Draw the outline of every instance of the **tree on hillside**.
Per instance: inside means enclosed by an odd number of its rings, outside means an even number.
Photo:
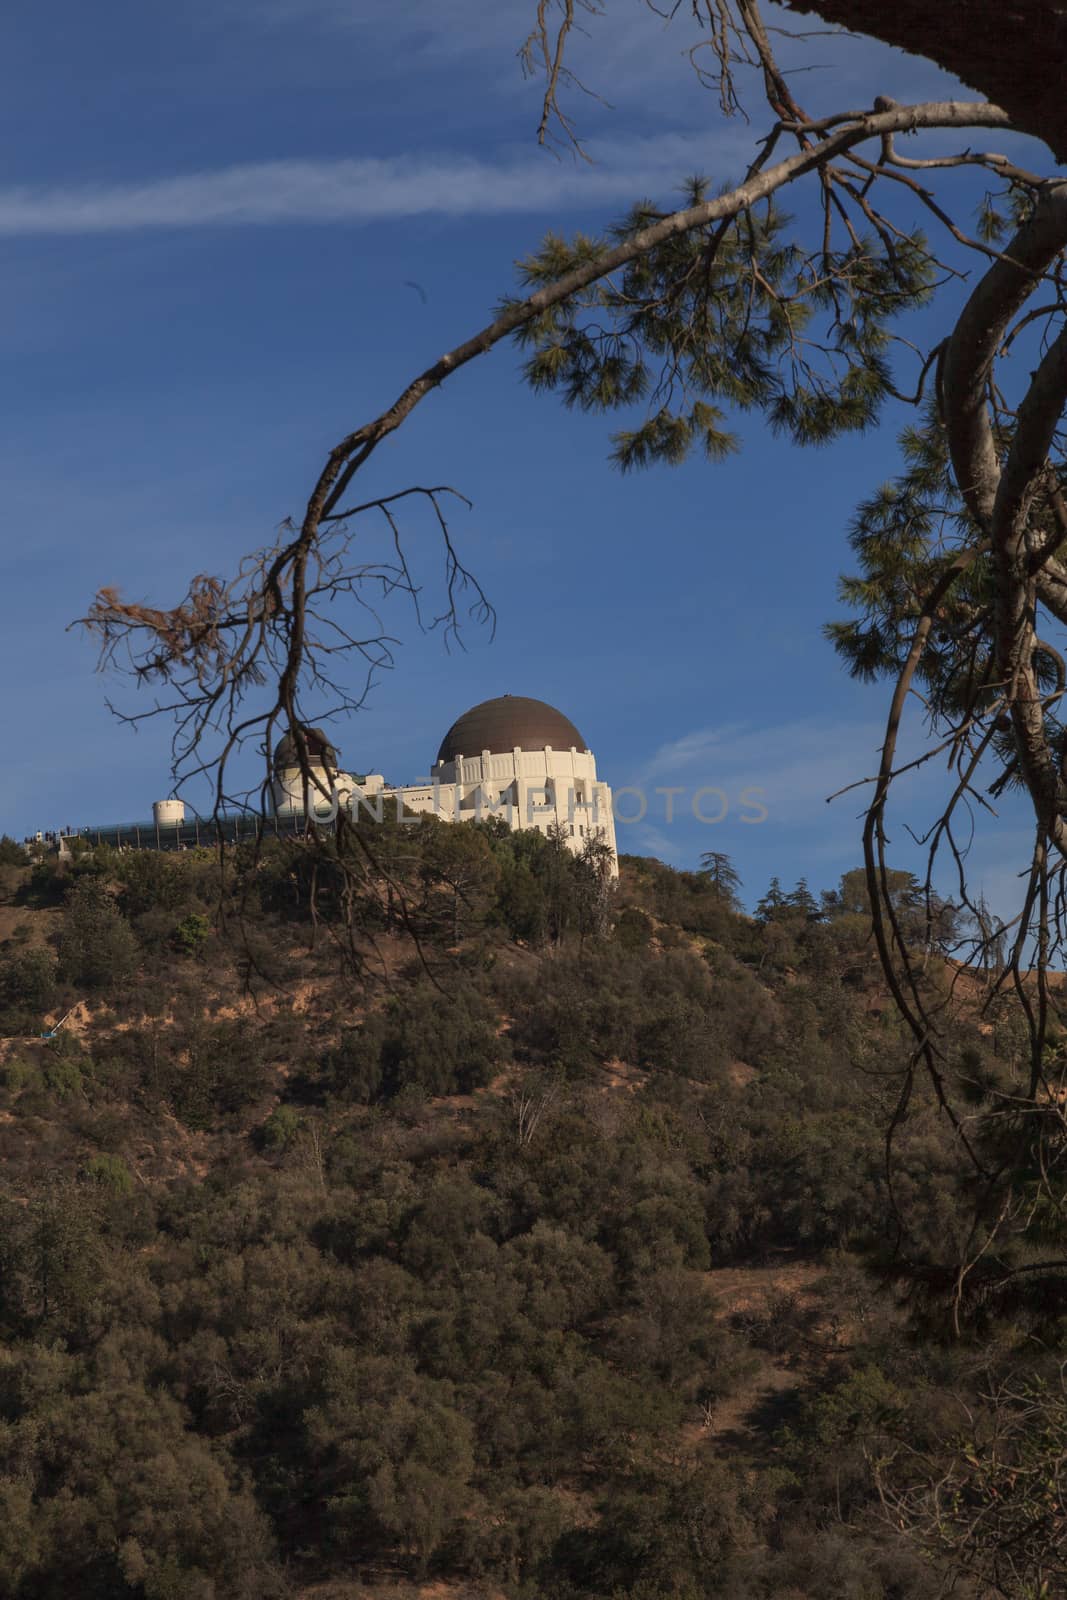
[[[855,868],[843,874],[836,890],[823,892],[824,908],[831,917],[844,914],[871,916],[871,904],[865,871],[861,868]],[[891,869],[886,872],[885,891],[897,912],[910,912],[920,907],[922,899],[922,886],[912,872]]]
[[[93,988],[104,987],[129,976],[137,964],[137,942],[129,925],[118,909],[113,898],[97,880],[87,878],[77,884],[68,898],[59,943],[60,974],[71,984]]]
[[[430,898],[444,896],[444,911],[452,941],[457,944],[469,925],[480,925],[484,920],[498,883],[500,871],[485,833],[473,823],[450,825],[435,820],[424,826],[421,872]]]
[[[892,911],[895,923],[911,950],[947,953],[957,950],[965,939],[965,926],[971,919],[951,900],[934,893],[911,872],[898,869],[885,869],[881,890]],[[865,868],[855,868],[842,875],[837,889],[822,892],[823,913],[836,923],[845,918],[860,919],[866,926],[866,934],[869,939],[872,917],[872,905]]]
[[[778,876],[773,876],[766,893],[757,904],[755,913],[758,921],[765,923],[775,920],[788,907],[788,897],[782,888]]]
[[[29,858],[24,848],[9,836],[5,834],[0,836],[0,866],[11,867],[21,867],[29,865]]]
[[[728,855],[722,852],[710,851],[702,854],[701,859],[700,876],[706,879],[716,893],[730,909],[735,910],[740,906],[738,892],[742,885],[741,877]]]
[[[801,913],[805,921],[816,921],[820,919],[821,915],[819,904],[809,887],[806,878],[802,877],[797,883],[788,898],[790,908]]]

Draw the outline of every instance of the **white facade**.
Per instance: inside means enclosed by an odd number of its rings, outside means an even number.
[[[273,798],[275,814],[288,817],[310,813],[325,820],[331,819],[340,806],[348,807],[354,795],[373,782],[372,778],[361,781],[351,774],[336,771],[313,759],[309,766],[309,779],[305,778],[299,766],[275,767],[273,784]],[[378,779],[380,788],[384,780]]]
[[[389,789],[379,773],[358,780],[350,774],[336,773],[317,763],[311,766],[312,783],[307,784],[298,766],[276,770],[274,786],[275,809],[279,815],[313,814],[327,821],[342,807],[358,820],[359,816],[403,821],[406,813],[432,814],[447,822],[500,818],[515,830],[533,828],[546,835],[554,824],[570,850],[579,855],[589,840],[601,840],[611,851],[611,877],[619,876],[611,788],[598,778],[594,756],[589,750],[546,748],[535,750],[516,748],[504,754],[487,750],[475,755],[460,754],[435,764],[429,783]]]
[[[564,752],[547,747],[537,751],[517,749],[503,755],[486,750],[476,756],[461,755],[435,764],[429,784],[382,791],[382,798],[412,812],[436,815],[448,822],[501,818],[514,830],[532,828],[544,834],[555,824],[570,850],[579,855],[588,840],[599,839],[611,849],[613,877],[619,875],[611,790],[598,778],[593,753],[573,748]],[[370,791],[363,807],[368,811],[375,810]]]

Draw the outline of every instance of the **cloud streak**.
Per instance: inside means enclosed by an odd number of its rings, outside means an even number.
[[[687,174],[707,163],[708,141],[673,133],[650,139],[605,141],[596,166],[536,154],[489,162],[471,156],[442,154],[330,160],[276,160],[235,165],[211,171],[132,182],[56,187],[0,187],[0,237],[94,234],[160,228],[303,224],[364,223],[430,215],[455,217],[558,210],[603,202],[630,202],[648,193],[670,194]],[[724,159],[721,144],[715,146],[716,166]]]
[[[737,724],[699,729],[660,747],[631,781],[651,796],[659,785],[679,784],[688,791],[679,804],[686,809],[689,792],[705,785],[721,788],[735,810],[744,790],[759,790],[775,827],[809,827],[814,823],[826,824],[828,795],[876,770],[876,751],[885,730],[875,721],[832,722],[828,719],[811,718],[763,729]],[[847,830],[863,805],[867,791],[861,788],[839,802],[840,827]]]

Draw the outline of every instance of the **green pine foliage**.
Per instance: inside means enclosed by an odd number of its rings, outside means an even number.
[[[935,610],[928,639],[914,676],[934,728],[943,730],[969,719],[978,729],[1000,694],[993,659],[993,587],[989,553],[978,550],[981,532],[965,508],[951,476],[946,438],[934,398],[928,401],[919,422],[904,429],[899,438],[902,471],[859,504],[848,536],[860,570],[840,580],[839,596],[854,615],[829,623],[824,630],[853,677],[866,681],[897,677],[908,656],[926,599],[954,562],[970,557]],[[1063,668],[1057,654],[1039,643],[1033,660],[1040,689],[1051,697],[1044,711],[1052,749],[1062,755],[1067,740],[1067,730],[1055,707]],[[1018,783],[1016,751],[1009,727],[992,727],[991,749],[1002,770],[992,792]],[[1037,496],[1028,514],[1033,534],[1056,547],[1054,512],[1046,490]],[[996,444],[1002,450],[1007,442],[1003,429],[997,429]]]
[[[615,433],[612,458],[625,471],[655,463],[678,464],[696,451],[714,462],[739,448],[729,414],[759,411],[774,430],[800,444],[821,444],[872,425],[892,388],[890,324],[901,312],[926,303],[935,275],[922,233],[900,233],[890,255],[879,238],[855,235],[843,247],[812,253],[791,236],[792,218],[769,202],[735,219],[676,235],[617,272],[527,322],[515,337],[528,352],[523,371],[533,390],[558,392],[568,406],[587,411],[620,411],[645,406],[643,421]],[[646,202],[600,239],[548,233],[537,252],[520,263],[520,281],[526,291],[554,282],[612,247],[637,235],[660,215]],[[693,206],[708,197],[708,180],[694,177],[686,185],[682,204]]]
[[[951,478],[946,440],[934,400],[926,404],[921,423],[907,427],[898,440],[904,468],[897,478],[883,485],[858,506],[848,538],[861,567],[858,575],[841,580],[840,598],[860,615],[854,620],[830,624],[826,631],[855,677],[870,680],[899,671],[908,653],[923,600],[951,561],[978,541],[978,530],[966,511]],[[967,684],[978,683],[989,665],[978,618],[988,618],[991,594],[988,558],[979,556],[972,567],[958,579],[937,619],[919,671],[919,680],[936,695],[936,708],[947,713],[961,703],[961,685],[956,675],[972,639]]]

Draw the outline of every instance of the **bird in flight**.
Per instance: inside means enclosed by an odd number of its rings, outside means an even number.
[[[410,280],[404,280],[404,286],[414,289],[420,296],[424,304],[427,303],[427,296],[421,285],[414,281]]]

